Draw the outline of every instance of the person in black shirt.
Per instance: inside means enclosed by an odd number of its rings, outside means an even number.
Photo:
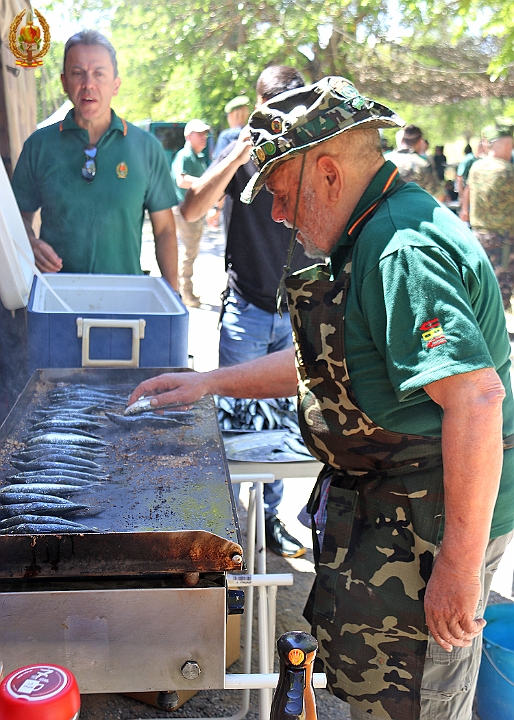
[[[447,159],[444,153],[444,146],[435,146],[435,154],[433,158],[434,163],[439,180],[444,181],[445,179],[445,172],[447,165]]]
[[[292,231],[271,220],[272,196],[261,192],[252,205],[242,204],[240,194],[257,170],[249,155],[251,144],[248,131],[244,128],[238,139],[225,148],[199,180],[195,181],[181,205],[181,212],[186,220],[190,221],[202,216],[224,196],[223,217],[226,236],[225,265],[228,277],[228,285],[223,297],[224,304],[220,335],[219,358],[220,367],[239,364],[292,346],[292,331],[287,308],[284,303],[282,316],[277,312],[276,295],[287,256]],[[264,493],[267,545],[274,553],[287,557],[298,557],[306,552],[304,546],[287,531],[277,515],[278,507],[283,495],[283,480],[278,480],[265,486]],[[260,74],[256,88],[258,104],[265,102],[277,94],[303,86],[305,81],[299,72],[287,66],[270,66]],[[312,264],[297,243],[291,266],[293,271]]]

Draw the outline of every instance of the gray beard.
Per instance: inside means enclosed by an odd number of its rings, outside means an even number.
[[[298,242],[303,246],[304,250],[306,256],[312,259],[321,259],[326,260],[326,255],[325,251],[321,250],[311,239],[298,232],[297,235]]]
[[[310,182],[306,181],[302,191],[304,205],[307,217],[310,218],[309,224],[317,228],[323,226],[323,214],[320,207],[314,190]],[[321,259],[325,260],[327,256],[325,251],[321,249],[311,237],[300,230],[297,234],[298,241],[302,244],[305,254],[312,259]]]

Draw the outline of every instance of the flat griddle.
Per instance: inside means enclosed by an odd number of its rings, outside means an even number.
[[[217,572],[241,569],[240,535],[226,460],[212,397],[208,396],[193,404],[194,425],[126,430],[109,421],[96,433],[110,443],[101,462],[110,477],[92,490],[73,495],[73,501],[91,503],[94,514],[80,511],[72,518],[99,531],[84,534],[40,535],[0,535],[0,578],[128,576],[191,572]],[[7,476],[18,472],[8,463],[12,453],[21,446],[23,438],[31,428],[26,419],[35,410],[48,405],[48,391],[60,383],[89,385],[94,388],[105,387],[119,393],[119,387],[134,387],[143,380],[171,369],[142,368],[138,369],[44,369],[34,373],[0,429],[0,485],[8,484]],[[123,413],[122,405],[110,411]]]

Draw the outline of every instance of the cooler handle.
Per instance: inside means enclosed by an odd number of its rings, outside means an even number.
[[[77,336],[82,339],[82,367],[139,367],[140,349],[140,340],[144,338],[146,321],[143,319],[132,320],[120,319],[109,319],[77,318]],[[108,328],[127,328],[132,330],[132,356],[129,360],[113,359],[92,359],[89,357],[90,345],[90,329],[93,327]]]

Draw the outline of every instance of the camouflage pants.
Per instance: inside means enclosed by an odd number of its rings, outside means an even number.
[[[511,305],[511,298],[514,288],[514,237],[508,232],[503,233],[490,231],[482,231],[474,230],[475,234],[489,258],[493,266],[501,291],[503,303],[505,309],[510,309]]]
[[[421,690],[421,711],[420,720],[471,720],[473,702],[481,657],[482,645],[482,635],[478,635],[470,648],[455,648],[449,654],[437,644],[430,635],[429,639]],[[489,542],[481,573],[482,579],[482,593],[477,610],[477,616],[482,616],[484,607],[486,606],[494,573],[498,567],[505,548],[514,536],[514,531]],[[379,716],[351,708],[351,720],[385,720]]]

